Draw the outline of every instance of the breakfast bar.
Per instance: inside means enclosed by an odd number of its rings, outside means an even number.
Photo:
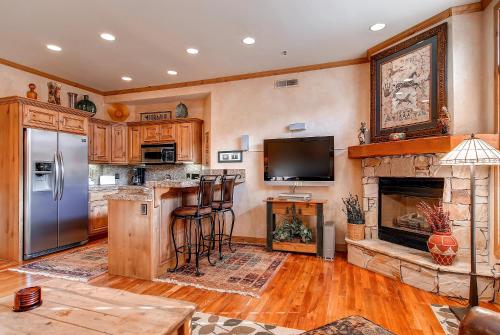
[[[174,209],[188,203],[194,203],[198,186],[198,180],[163,180],[165,181],[147,182],[145,186],[127,190],[106,196],[108,203],[108,258],[110,274],[149,280],[156,278],[175,265],[175,251],[172,244],[172,239],[170,230],[171,214]],[[177,225],[175,230],[176,240],[180,241],[184,240],[184,231],[181,225]],[[209,220],[203,223],[205,229],[209,229]],[[243,180],[239,180],[238,184],[242,184]],[[179,263],[183,263],[182,257]]]

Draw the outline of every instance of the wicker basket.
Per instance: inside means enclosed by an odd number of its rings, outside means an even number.
[[[348,223],[348,238],[352,240],[363,240],[365,237],[365,224],[356,224]]]

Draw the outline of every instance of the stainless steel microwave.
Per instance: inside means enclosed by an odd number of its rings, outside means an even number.
[[[142,163],[149,164],[172,164],[176,162],[176,147],[175,143],[168,143],[164,144],[160,144],[142,145],[141,148]]]

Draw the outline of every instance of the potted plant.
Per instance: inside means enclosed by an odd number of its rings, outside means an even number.
[[[312,240],[312,231],[304,225],[302,218],[297,213],[295,205],[292,205],[292,207],[287,209],[286,214],[281,223],[273,233],[273,239],[280,242],[287,241],[291,241],[305,243],[310,243]]]
[[[449,212],[445,212],[441,202],[437,205],[432,206],[425,202],[420,202],[417,206],[417,210],[421,211],[427,222],[432,227],[432,233],[427,242],[427,245],[430,253],[435,262],[441,265],[452,265],[458,250],[458,243],[455,237],[452,235],[449,218]]]
[[[364,213],[362,209],[357,194],[355,197],[350,194],[349,193],[349,197],[342,199],[344,205],[343,212],[347,215],[348,229],[348,238],[352,240],[363,240],[365,235],[365,224]]]

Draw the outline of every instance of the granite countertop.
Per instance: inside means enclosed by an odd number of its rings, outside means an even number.
[[[147,181],[144,186],[140,186],[100,185],[94,185],[89,187],[89,191],[99,191],[116,190],[116,193],[105,195],[103,199],[112,200],[146,201],[153,201],[154,195],[154,188],[191,188],[199,186],[199,180],[187,179],[179,179],[177,180]],[[238,179],[237,184],[244,183],[245,179]]]
[[[144,186],[134,185],[89,185],[89,191],[97,191],[95,192],[102,191],[110,191],[117,190],[115,191],[124,190],[139,190],[145,188]]]

